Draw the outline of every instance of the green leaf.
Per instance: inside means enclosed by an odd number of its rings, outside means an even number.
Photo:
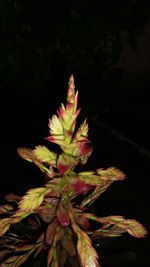
[[[81,266],[84,267],[99,267],[99,264],[97,259],[98,257],[97,253],[93,247],[92,244],[92,242],[88,235],[82,230],[80,228],[77,224],[75,220],[75,217],[73,208],[70,202],[68,202],[68,210],[72,225],[73,230],[77,237],[77,247],[78,255],[80,259]]]
[[[105,217],[97,217],[91,214],[87,214],[87,217],[103,224],[103,226],[99,229],[92,233],[94,237],[99,236],[117,236],[125,232],[127,232],[133,236],[137,238],[141,238],[146,236],[147,232],[145,228],[142,225],[142,224],[135,220],[131,219],[125,219],[124,217],[120,216],[114,216],[116,215]]]
[[[44,162],[54,166],[56,166],[56,155],[55,153],[50,151],[47,147],[43,146],[36,146],[36,147],[33,151],[34,156],[39,160],[42,162]]]
[[[39,159],[37,159],[33,151],[33,150],[25,148],[18,148],[17,150],[19,155],[24,159],[30,162],[33,162],[42,172],[46,174],[51,178],[53,178],[53,171],[49,168],[48,168],[43,164],[42,163]]]
[[[118,180],[124,180],[125,178],[125,174],[121,171],[118,169],[114,167],[109,167],[109,168],[105,170],[100,168],[100,169],[97,170],[97,172],[100,178],[104,180],[109,180],[113,181]]]
[[[95,250],[92,246],[92,244],[91,240],[85,232],[80,229],[78,236],[77,247],[77,249],[81,264],[82,267],[98,267],[99,265],[97,258],[98,258],[97,252]]]
[[[26,213],[30,213],[36,209],[36,208],[40,206],[43,201],[44,197],[44,196],[48,190],[46,189],[48,188],[40,187],[42,188],[37,188],[28,190],[26,194],[22,199],[19,204],[19,210]]]

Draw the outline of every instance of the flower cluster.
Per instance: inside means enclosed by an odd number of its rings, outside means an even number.
[[[90,171],[76,172],[75,169],[78,164],[85,164],[92,151],[91,143],[88,138],[88,125],[86,119],[80,126],[78,130],[75,130],[76,120],[80,112],[77,108],[78,98],[78,91],[75,92],[74,78],[71,75],[68,86],[67,103],[66,108],[62,103],[57,113],[49,121],[49,129],[50,135],[45,139],[60,146],[62,153],[59,155],[44,146],[37,146],[33,149],[18,148],[19,155],[24,159],[36,165],[46,176],[46,182],[43,187],[31,189],[22,197],[11,194],[6,196],[7,204],[0,206],[0,258],[1,266],[8,267],[16,267],[21,265],[33,254],[35,258],[43,250],[47,250],[47,266],[63,267],[67,261],[71,266],[76,266],[75,258],[79,260],[81,267],[91,267],[100,266],[98,260],[98,256],[92,245],[92,240],[96,238],[118,236],[125,232],[127,232],[135,237],[140,238],[146,236],[146,230],[139,222],[119,216],[97,217],[96,215],[89,212],[90,205],[114,182],[125,179],[124,173],[115,167],[111,167],[105,170],[100,168],[95,171]],[[23,221],[29,227],[28,235],[13,234],[13,226]],[[97,230],[91,232],[89,220],[97,221],[100,225]],[[81,202],[76,200],[79,195],[83,196]]]

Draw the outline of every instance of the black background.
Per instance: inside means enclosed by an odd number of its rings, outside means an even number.
[[[53,115],[60,104],[66,101],[67,85],[70,74],[74,74],[76,87],[79,91],[79,104],[82,108],[79,123],[87,116],[89,124],[89,135],[93,143],[94,151],[85,169],[114,166],[123,170],[127,176],[125,181],[114,185],[97,201],[96,205],[99,215],[119,214],[131,218],[137,219],[149,229],[149,214],[150,144],[149,140],[150,132],[149,128],[150,118],[149,92],[150,82],[150,1],[130,0],[115,0],[109,1],[99,0],[53,1],[20,1],[0,0],[0,82],[1,136],[1,175],[0,185],[1,201],[6,193],[11,192],[22,194],[29,188],[42,185],[44,181],[42,174],[33,166],[19,158],[16,151],[17,147],[33,147],[38,144],[51,145],[42,139],[48,135],[48,118]],[[138,257],[139,266],[149,266],[148,261],[149,244],[148,237],[144,240],[129,239],[121,239],[122,248],[116,244],[116,250],[132,250]]]

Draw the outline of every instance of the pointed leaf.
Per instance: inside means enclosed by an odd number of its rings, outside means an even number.
[[[85,121],[80,125],[79,129],[78,129],[73,141],[75,142],[78,141],[84,141],[88,142],[88,138],[87,140],[88,134],[88,125],[86,121],[86,118]]]
[[[85,214],[83,213],[75,213],[76,222],[85,230],[88,230],[89,228],[89,222],[87,217],[83,215]]]
[[[35,258],[44,248],[46,246],[43,244],[41,244],[36,250],[35,254],[34,255]]]
[[[0,261],[1,261],[7,256],[8,258],[8,255],[12,252],[8,249],[3,249],[5,250],[1,250],[0,253]]]
[[[28,190],[26,194],[22,199],[19,204],[19,210],[27,213],[31,212],[41,205],[42,201],[43,203],[44,196],[47,190],[46,188],[42,187],[41,188],[37,188]]]
[[[4,266],[15,263],[19,258],[19,256],[12,256],[10,257],[4,261],[2,267],[4,264]],[[12,266],[13,266],[13,265],[12,264]]]
[[[58,224],[58,220],[56,219],[54,219],[48,226],[46,230],[46,244],[48,245],[52,244],[52,243],[54,236],[56,228]]]
[[[15,194],[11,193],[10,193],[5,196],[5,200],[11,202],[18,202],[21,198],[21,197]]]
[[[61,249],[63,248],[59,246],[58,251],[58,255],[59,267],[63,267],[67,260],[68,256],[68,254],[65,249]]]
[[[32,250],[35,246],[34,244],[26,244],[28,245],[19,246],[15,248],[15,251],[19,252]]]
[[[33,150],[24,148],[19,148],[17,149],[20,156],[24,159],[30,162],[32,162],[38,167],[39,167],[40,170],[51,178],[53,178],[53,171],[45,166],[46,165],[42,164],[42,162],[35,157]]]
[[[50,267],[50,265],[52,261],[54,254],[54,250],[55,252],[54,246],[51,246],[48,253],[47,258],[47,267]]]
[[[91,240],[86,233],[81,230],[78,236],[77,249],[81,264],[82,267],[97,267],[99,266],[97,258],[98,258],[97,252],[96,252],[92,246],[92,244]]]
[[[59,172],[60,175],[64,175],[64,173],[65,173],[69,170],[73,170],[74,168],[78,163],[78,159],[75,158],[65,154],[61,154],[58,159],[57,164],[57,165]]]
[[[64,248],[68,253],[70,256],[74,256],[76,253],[75,244],[74,246],[73,238],[73,234],[71,230],[69,230],[71,229],[67,227],[65,228],[64,229],[64,235],[62,239],[61,240],[62,244]]]
[[[4,219],[0,219],[0,235],[1,237],[4,233],[5,235],[5,232],[9,229],[10,225],[10,220],[12,219],[8,218],[2,218]]]
[[[90,191],[93,187],[94,186],[90,186],[92,185],[86,183],[86,181],[85,183],[83,178],[83,182],[79,175],[74,176],[72,175],[68,181],[72,188],[75,194],[85,194]]]
[[[127,221],[126,219],[127,226],[128,224],[127,231],[128,233],[133,236],[137,238],[141,238],[146,236],[147,232],[145,228],[144,228],[142,224],[135,220],[128,219]]]
[[[113,180],[111,181],[120,180],[124,180],[125,178],[125,174],[121,171],[118,169],[114,167],[111,167],[105,170],[101,169],[99,169],[97,171],[98,174],[102,179],[107,180]]]
[[[50,135],[51,134],[52,136],[56,136],[59,140],[64,140],[64,133],[62,125],[62,123],[61,123],[59,118],[55,115],[54,114],[51,120],[49,120]]]
[[[102,231],[104,228],[104,230],[108,228],[109,229],[110,228],[110,230],[111,233],[111,229],[112,229],[112,234],[115,231],[119,233],[127,232],[133,236],[138,238],[145,237],[145,236],[147,233],[146,229],[142,226],[143,225],[135,220],[129,219],[125,219],[124,217],[120,216],[107,216],[109,217],[104,217],[96,218],[97,221],[104,224],[103,228],[102,226]],[[111,227],[111,224],[113,227],[111,228],[109,227]]]
[[[17,267],[24,263],[29,257],[30,255],[30,253],[26,253],[26,254],[19,256],[19,259],[15,265],[15,267]]]
[[[44,162],[50,164],[54,166],[56,166],[56,155],[55,153],[50,151],[49,149],[44,146],[36,146],[36,147],[33,151],[34,156],[39,160],[42,162]]]
[[[32,162],[33,153],[31,149],[25,148],[18,148],[17,151],[20,156],[24,159],[30,162]]]
[[[8,213],[14,209],[13,206],[6,204],[1,206],[0,207],[0,214],[3,214]]]
[[[36,209],[36,213],[37,211],[43,221],[46,223],[50,223],[56,215],[56,209],[58,201],[58,199],[52,198],[46,199],[45,197],[45,199],[41,206]],[[52,202],[47,202],[47,201],[51,201]]]
[[[62,226],[68,226],[70,222],[70,219],[67,209],[66,209],[64,204],[62,200],[60,200],[57,211],[57,217],[59,221]]]

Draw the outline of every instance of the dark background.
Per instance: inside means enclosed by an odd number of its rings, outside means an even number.
[[[100,199],[96,204],[99,215],[120,214],[140,221],[149,229],[149,215],[150,143],[149,139],[150,133],[150,110],[149,99],[150,77],[150,2],[142,0],[116,0],[108,1],[104,0],[48,1],[22,1],[0,0],[0,69],[1,147],[1,176],[0,185],[1,201],[5,193],[12,192],[23,194],[28,188],[42,185],[44,181],[42,174],[33,166],[19,158],[15,149],[21,146],[32,148],[36,145],[41,144],[52,146],[42,139],[48,135],[48,118],[53,115],[60,104],[66,101],[67,85],[70,74],[74,74],[76,87],[79,91],[79,105],[82,109],[79,122],[87,117],[90,129],[89,134],[93,143],[94,151],[86,168],[93,168],[115,166],[123,170],[127,176],[126,180],[112,186]],[[149,244],[148,238],[140,240],[125,237],[120,242],[116,250],[130,250],[134,252],[139,266],[149,266],[148,262]]]

